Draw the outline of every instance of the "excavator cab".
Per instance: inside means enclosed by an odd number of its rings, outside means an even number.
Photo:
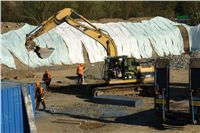
[[[105,65],[104,78],[107,82],[107,83],[111,84],[126,83],[133,83],[145,81],[143,80],[149,76],[153,76],[153,72],[154,70],[151,63],[149,66],[141,66],[147,62],[138,62],[135,58],[129,58],[126,56],[118,56],[114,57],[107,57],[105,60]],[[143,70],[146,68],[148,69],[146,73],[146,71],[140,71]],[[146,61],[148,62],[150,61]],[[150,70],[151,69],[153,70]]]
[[[135,65],[136,67],[135,62],[135,60],[133,59],[131,60],[126,57],[128,56],[119,56],[115,57],[110,57],[106,58],[105,63],[106,66],[105,77],[106,80],[110,80],[125,79],[130,79],[134,77],[135,77],[135,68],[136,70]]]

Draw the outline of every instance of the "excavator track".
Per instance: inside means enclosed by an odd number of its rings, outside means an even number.
[[[153,84],[124,84],[122,85],[111,85],[97,86],[93,87],[92,92],[90,93],[93,97],[98,96],[106,95],[121,96],[126,96],[130,95],[134,96],[133,95],[137,97],[141,95],[144,96],[150,96],[154,94],[154,88]]]

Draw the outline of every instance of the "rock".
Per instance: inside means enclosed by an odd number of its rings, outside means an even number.
[[[193,51],[190,56],[196,58],[200,58],[200,50],[195,50],[197,51]]]
[[[170,69],[180,70],[183,69],[188,69],[189,67],[190,62],[190,58],[200,58],[200,51],[198,50],[194,51],[189,55],[187,54],[177,55],[172,55],[164,57],[159,57],[162,58],[166,58],[170,60]]]
[[[17,80],[21,79],[17,76],[15,77],[13,78]]]
[[[55,83],[62,83],[62,81],[58,81]]]

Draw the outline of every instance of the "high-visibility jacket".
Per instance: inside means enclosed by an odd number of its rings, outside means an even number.
[[[52,81],[51,80],[51,75],[48,73],[44,73],[43,76],[43,81],[48,82]]]
[[[44,99],[44,94],[45,96],[44,91],[44,90],[41,86],[40,88],[36,88],[35,97],[36,98],[40,99]]]
[[[86,68],[82,65],[78,65],[77,70],[77,74],[83,75],[84,74],[84,70]]]

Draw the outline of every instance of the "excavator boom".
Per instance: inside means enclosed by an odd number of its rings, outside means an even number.
[[[107,32],[100,29],[95,26],[88,20],[82,16],[80,15],[70,8],[66,8],[62,10],[61,10],[54,15],[49,18],[45,21],[39,26],[28,34],[26,38],[26,42],[25,45],[28,51],[33,50],[35,51],[40,58],[42,58],[41,54],[43,56],[46,50],[44,50],[35,44],[33,40],[39,36],[45,33],[59,25],[64,22],[75,28],[83,33],[87,35],[98,42],[106,49],[108,57],[109,56],[117,56],[117,49],[115,44],[113,40]],[[85,22],[88,24],[89,25],[87,25],[76,20],[72,18],[72,14],[75,14]]]

